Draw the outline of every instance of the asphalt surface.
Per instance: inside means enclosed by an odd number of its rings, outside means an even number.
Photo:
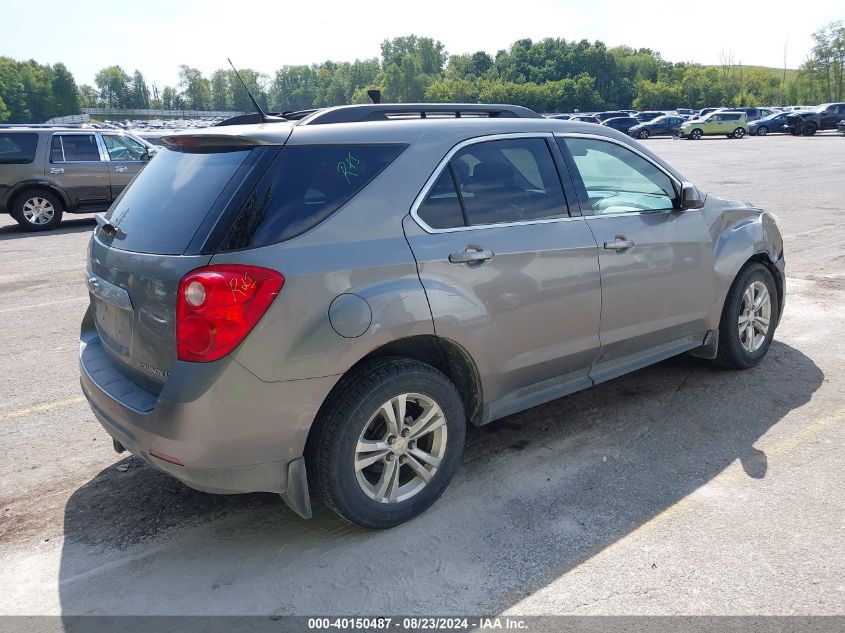
[[[785,236],[788,294],[785,315],[767,359],[747,372],[724,371],[702,360],[681,357],[469,432],[463,466],[442,499],[422,517],[388,532],[368,532],[351,527],[320,506],[311,522],[300,519],[273,495],[214,496],[196,492],[131,458],[118,456],[79,393],[77,327],[87,302],[83,278],[86,243],[94,225],[90,217],[72,218],[51,234],[23,234],[7,216],[0,223],[0,614],[358,614],[398,613],[571,614],[845,614],[845,412],[843,318],[845,303],[845,231],[841,217],[845,187],[845,137],[826,134],[808,138],[707,139],[697,142],[652,139],[645,143],[709,193],[753,202],[776,212]]]

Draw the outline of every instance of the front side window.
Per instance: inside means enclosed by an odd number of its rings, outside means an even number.
[[[365,187],[405,149],[405,145],[394,144],[374,145],[343,145],[287,146],[282,149],[254,189],[246,197],[237,210],[233,224],[224,242],[223,250],[254,248],[280,242],[297,236],[312,228],[327,218]]]
[[[131,138],[124,135],[104,134],[103,139],[111,161],[141,161],[146,159],[147,154],[145,146]]]
[[[558,140],[571,152],[595,215],[651,211],[672,210],[677,196],[673,182],[665,173],[643,157],[617,144],[597,139],[577,138],[567,138]]]
[[[0,136],[0,164],[27,164],[34,161],[38,139],[38,135],[33,133],[2,133]]]
[[[95,162],[100,161],[100,155],[96,140],[95,135],[91,134],[58,134],[53,136],[51,144],[51,162]]]

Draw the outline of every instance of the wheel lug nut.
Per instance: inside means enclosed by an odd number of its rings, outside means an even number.
[[[388,462],[392,462],[395,458],[395,457],[392,453],[388,453],[385,457],[385,461]]]
[[[415,448],[416,447],[416,443],[415,440],[412,440],[408,442],[408,449],[411,450]]]
[[[406,427],[401,430],[401,436],[404,438],[408,437],[410,433],[410,432],[409,428]]]
[[[394,445],[397,439],[395,436],[391,435],[387,438],[387,444],[389,445]]]

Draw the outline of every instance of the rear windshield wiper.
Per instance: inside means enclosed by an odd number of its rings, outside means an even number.
[[[108,220],[103,215],[95,215],[95,220],[98,226],[108,235],[113,237],[122,238],[126,236],[126,233],[124,232]]]

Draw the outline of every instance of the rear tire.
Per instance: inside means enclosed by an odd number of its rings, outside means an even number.
[[[326,504],[347,521],[364,528],[383,529],[396,526],[421,514],[440,497],[459,466],[464,445],[466,418],[462,401],[454,385],[438,370],[419,361],[398,358],[377,360],[363,366],[341,382],[317,417],[317,435],[309,440],[309,469],[315,476],[315,488]]]
[[[732,136],[737,139],[741,139],[743,138],[745,134],[745,130],[742,128],[737,127],[734,131]]]
[[[40,189],[32,189],[19,194],[13,202],[10,214],[21,226],[30,231],[45,231],[54,229],[60,224],[63,212],[63,206],[57,196],[48,190]]]
[[[764,265],[754,262],[743,268],[735,279],[727,295],[720,323],[718,351],[715,362],[723,366],[736,369],[748,369],[758,364],[766,354],[771,344],[779,315],[779,299],[776,285],[771,273]],[[754,308],[759,300],[760,306]]]

